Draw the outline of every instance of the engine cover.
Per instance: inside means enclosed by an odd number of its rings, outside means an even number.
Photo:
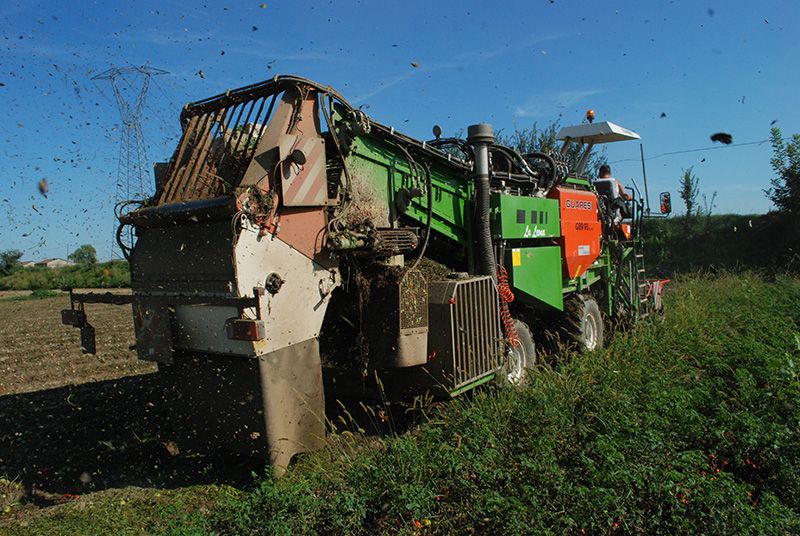
[[[562,186],[552,190],[547,196],[559,201],[559,205],[561,224],[561,236],[559,240],[562,250],[564,277],[570,279],[577,277],[585,273],[588,268],[599,256],[601,249],[602,226],[599,220],[598,211],[598,201],[596,195],[592,192],[574,189]]]

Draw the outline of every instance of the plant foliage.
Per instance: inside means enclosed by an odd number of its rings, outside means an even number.
[[[685,216],[687,220],[697,213],[697,202],[699,195],[699,179],[693,172],[693,167],[688,167],[690,168],[682,170],[682,176],[680,182],[679,194],[684,203],[686,209]]]
[[[384,439],[380,446],[328,458],[315,454],[280,480],[267,479],[244,500],[237,499],[208,519],[208,531],[243,534],[507,534],[552,533],[556,534],[797,533],[800,529],[800,433],[795,415],[800,401],[800,281],[786,278],[770,284],[753,275],[685,278],[667,296],[666,318],[615,339],[608,349],[574,359],[557,370],[544,366],[531,375],[530,385],[523,389],[480,393],[471,401],[454,403],[416,434]]]
[[[776,175],[770,181],[771,187],[763,191],[774,204],[779,211],[793,214],[796,218],[800,216],[800,134],[794,134],[789,141],[784,141],[780,128],[774,127],[771,130],[771,141],[773,149],[773,156],[771,160],[772,167]]]
[[[517,128],[508,136],[499,131],[496,143],[510,147],[522,154],[533,152],[539,152],[547,154],[560,152],[560,143],[556,138],[561,124],[557,120],[541,129],[535,121],[530,128]],[[576,169],[585,148],[581,144],[573,143],[569,146],[566,156],[570,171]],[[595,175],[601,164],[605,163],[605,147],[599,152],[592,152],[587,162],[586,169],[588,175]]]
[[[97,264],[97,257],[95,248],[89,244],[83,244],[67,257],[73,262],[80,265],[92,265]]]
[[[11,249],[0,252],[0,275],[8,275],[12,272],[23,255],[22,251],[14,249]]]
[[[99,264],[79,264],[58,268],[35,267],[21,268],[15,270],[9,275],[0,278],[0,290],[27,290],[50,289],[87,288],[117,288],[130,286],[130,269],[127,261],[113,261]]]

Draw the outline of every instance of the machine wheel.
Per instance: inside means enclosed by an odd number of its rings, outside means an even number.
[[[601,348],[604,344],[604,325],[600,309],[595,299],[589,296],[577,295],[567,304],[568,324],[568,331],[571,338],[581,351],[586,352]]]
[[[532,368],[536,363],[535,346],[531,331],[527,324],[515,318],[514,323],[519,339],[519,344],[515,347],[511,347],[507,355],[505,363],[498,372],[497,377],[500,385],[523,385],[527,378],[527,370]]]

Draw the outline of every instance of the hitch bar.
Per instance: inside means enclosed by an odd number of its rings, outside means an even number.
[[[79,328],[81,335],[81,352],[88,354],[96,354],[96,346],[95,329],[89,322],[83,306],[87,303],[101,303],[117,305],[124,305],[138,303],[166,306],[183,305],[212,305],[237,307],[241,309],[252,307],[256,309],[257,320],[261,321],[261,309],[260,305],[261,297],[265,295],[265,289],[261,287],[255,287],[253,297],[219,296],[200,296],[196,295],[162,296],[124,294],[100,293],[75,293],[70,288],[70,309],[65,309],[61,311],[62,324]]]
[[[133,302],[133,295],[115,295],[109,292],[101,294],[97,293],[74,293],[70,288],[70,309],[65,309],[61,311],[62,324],[79,328],[81,337],[81,351],[86,354],[96,354],[96,345],[95,328],[88,321],[84,308],[84,303],[106,303],[120,305],[129,304]]]

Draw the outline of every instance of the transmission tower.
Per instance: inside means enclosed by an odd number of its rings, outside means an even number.
[[[122,122],[114,204],[130,200],[139,200],[147,198],[150,171],[141,123],[142,114],[150,82],[151,76],[169,74],[166,71],[145,65],[137,67],[113,67],[93,77],[92,80],[108,80],[112,88]],[[117,253],[116,234],[112,244],[112,254]]]

